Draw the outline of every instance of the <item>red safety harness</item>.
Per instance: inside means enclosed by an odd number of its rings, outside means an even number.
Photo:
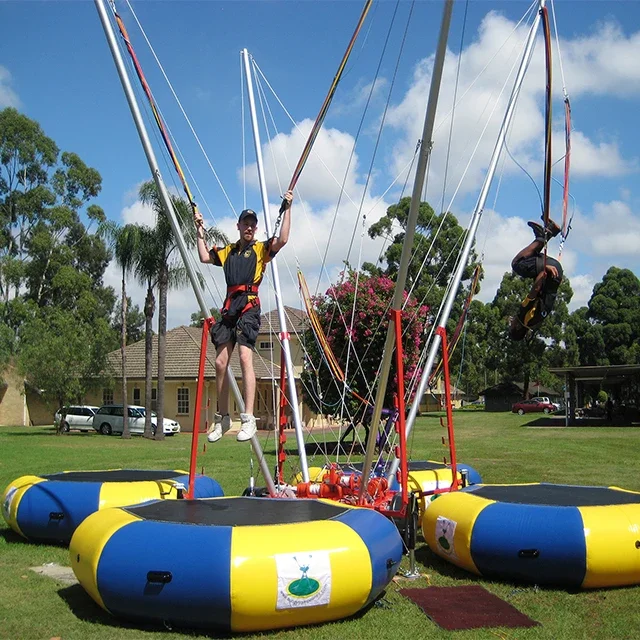
[[[239,313],[237,317],[241,317],[246,312],[252,308],[260,305],[260,301],[257,295],[259,285],[253,284],[243,284],[228,287],[226,297],[221,312],[224,317],[229,312],[233,299],[242,294],[255,295],[253,299],[248,301]]]

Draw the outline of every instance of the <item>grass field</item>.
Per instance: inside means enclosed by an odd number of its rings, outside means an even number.
[[[397,580],[373,607],[352,619],[321,626],[242,636],[246,638],[327,639],[368,638],[375,639],[486,638],[603,639],[640,637],[640,587],[587,591],[574,591],[485,581],[447,564],[431,553],[420,539],[416,556],[424,578],[416,581]],[[544,481],[571,484],[615,485],[640,492],[640,428],[585,427],[557,428],[527,426],[535,417],[477,412],[455,413],[458,459],[476,468],[487,483]],[[28,570],[45,563],[69,564],[66,548],[28,544],[7,528],[0,528],[0,639],[5,640],[61,640],[157,638],[165,639],[223,637],[189,630],[180,631],[157,627],[136,627],[120,623],[93,603],[79,585],[67,586]],[[51,473],[64,470],[126,468],[186,469],[189,460],[190,434],[183,434],[160,442],[75,433],[57,437],[51,428],[20,428],[0,427],[0,490],[21,475]],[[396,592],[401,587],[450,586],[478,583],[542,624],[530,629],[490,629],[447,633],[431,622],[417,607]],[[221,483],[227,495],[236,495],[249,483],[249,447],[226,437],[199,457],[199,466]],[[421,417],[409,443],[412,459],[440,459],[442,455],[440,441],[441,429],[436,416]],[[273,436],[265,444],[265,452],[273,454]],[[204,548],[202,554],[216,552]]]

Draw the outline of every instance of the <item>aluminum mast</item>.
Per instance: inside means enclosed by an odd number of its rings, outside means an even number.
[[[446,327],[470,253],[488,194],[505,141],[507,132],[514,114],[515,106],[525,74],[533,53],[537,28],[541,19],[541,12],[545,5],[546,0],[539,0],[539,9],[529,33],[523,57],[515,80],[514,85],[482,188],[468,228],[467,234],[445,303],[439,318],[437,327]],[[406,436],[410,434],[418,412],[420,400],[424,394],[441,342],[441,337],[434,332],[425,367],[406,422]],[[396,473],[398,466],[398,461],[394,460],[388,473],[388,478],[392,478]]]
[[[194,269],[189,259],[188,251],[166,187],[162,178],[154,152],[123,60],[118,46],[116,37],[103,0],[94,0],[130,109],[146,156],[165,211],[175,236],[179,250],[199,305],[204,317],[209,317],[209,310],[204,298],[203,292]],[[250,441],[258,461],[270,494],[275,495],[276,489],[258,439],[255,435]],[[238,407],[244,413],[244,401],[230,367],[226,372]]]
[[[304,482],[309,482],[309,474],[303,433],[299,410],[297,391],[295,383],[295,374],[291,357],[289,336],[285,317],[276,258],[274,257],[270,262],[276,298],[276,302],[281,332],[280,337],[286,368],[289,391],[300,461],[301,470]],[[259,130],[256,114],[252,75],[249,62],[249,54],[246,48],[241,51],[245,72],[257,165],[264,217],[267,237],[271,237],[271,224],[269,214],[269,203],[265,178]]]
[[[410,205],[395,291],[392,306],[393,310],[401,310],[404,291],[413,244],[421,198],[428,160],[432,149],[432,136],[449,31],[454,0],[446,0],[443,13],[436,53],[422,136],[422,141]],[[362,470],[362,480],[359,497],[362,499],[367,483],[374,457],[376,438],[389,376],[392,356],[395,342],[394,323],[390,319],[381,363],[369,438],[367,442],[366,455]],[[400,460],[396,458],[394,462],[397,468]]]

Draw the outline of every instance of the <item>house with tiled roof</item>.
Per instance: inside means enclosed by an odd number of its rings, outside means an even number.
[[[164,415],[180,422],[183,431],[192,431],[194,422],[194,409],[202,335],[202,328],[179,326],[167,332],[166,340],[165,387]],[[280,324],[277,310],[262,315],[261,329],[256,342],[254,365],[257,384],[256,393],[255,412],[260,428],[273,428],[276,418],[277,385],[280,377],[281,348],[279,338]],[[128,403],[134,405],[144,405],[145,393],[145,340],[126,346],[126,367]],[[303,406],[299,380],[303,364],[302,333],[305,329],[306,316],[303,310],[285,306],[284,311],[287,327],[290,337],[290,348],[297,384],[302,420],[307,421],[311,416],[309,410]],[[210,423],[217,404],[215,377],[215,348],[209,340],[205,365],[203,407],[200,423],[201,428]],[[122,362],[120,349],[109,354],[109,371],[114,381],[114,385],[91,394],[85,401],[89,404],[121,403],[121,380]],[[152,408],[155,408],[157,389],[157,336],[153,335],[152,380]],[[237,348],[231,357],[231,369],[242,392],[242,377]],[[239,410],[231,393],[230,406],[235,419],[239,420]]]

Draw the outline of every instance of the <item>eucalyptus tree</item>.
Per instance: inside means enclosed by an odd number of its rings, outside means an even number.
[[[428,202],[420,202],[417,224],[407,278],[407,288],[420,304],[428,307],[429,324],[433,323],[449,282],[451,274],[456,266],[459,253],[464,241],[465,229],[460,226],[455,216],[449,212],[437,214]],[[370,226],[368,233],[371,238],[383,237],[390,241],[379,263],[387,263],[383,268],[366,262],[362,269],[372,274],[385,275],[395,280],[398,272],[405,235],[411,199],[405,196],[397,203],[388,208],[385,216]],[[462,310],[462,306],[469,292],[470,283],[477,261],[476,251],[472,251],[462,279],[468,284],[461,289],[455,303],[448,329],[452,331]]]
[[[106,361],[106,354],[116,346],[109,321],[115,300],[113,290],[103,285],[103,274],[112,256],[100,235],[90,229],[96,224],[99,232],[106,219],[103,209],[91,202],[101,191],[101,177],[97,170],[87,166],[76,153],[60,152],[55,142],[46,136],[38,123],[10,108],[0,111],[0,319],[10,331],[3,334],[3,340],[11,339],[10,353],[29,382],[53,400],[79,401],[89,387],[98,384]],[[72,339],[68,334],[73,328],[79,340]]]

